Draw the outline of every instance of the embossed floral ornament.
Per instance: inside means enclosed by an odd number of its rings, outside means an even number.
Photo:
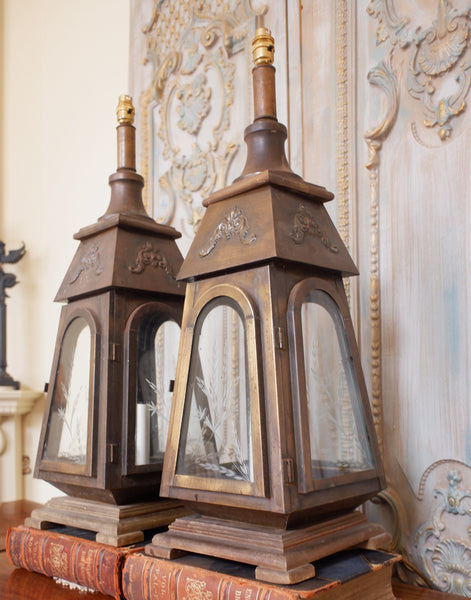
[[[331,244],[327,235],[321,228],[318,222],[310,212],[306,210],[304,204],[299,204],[294,219],[294,224],[292,232],[290,234],[291,239],[297,244],[303,243],[306,234],[319,238],[324,246],[334,253],[338,253],[338,247]]]
[[[177,108],[177,112],[181,117],[177,124],[180,128],[193,135],[197,134],[201,126],[203,120],[207,115],[210,109],[211,88],[206,87],[206,77],[202,74],[197,74],[192,82],[181,87],[176,94],[181,103]]]
[[[437,75],[447,70],[453,66],[461,55],[466,46],[469,33],[466,15],[452,16],[450,12],[450,8],[448,0],[440,0],[439,7],[438,19],[434,22],[432,27],[426,30],[417,38],[416,43],[418,47],[416,56],[416,60],[422,71],[428,75]]]
[[[143,272],[147,266],[154,268],[160,268],[170,277],[174,279],[175,277],[172,269],[167,260],[159,250],[154,250],[151,242],[146,241],[138,253],[136,259],[135,264],[128,267],[131,272],[139,274]]]
[[[226,239],[227,240],[234,236],[237,236],[242,244],[247,245],[254,243],[256,240],[256,236],[249,233],[249,225],[246,217],[238,207],[235,207],[226,214],[221,222],[217,227],[210,239],[208,247],[200,251],[200,256],[204,257],[210,254],[215,248],[217,243],[222,239]]]
[[[471,548],[463,543],[452,540],[446,540],[441,542],[433,549],[432,558],[438,580],[442,583],[441,588],[445,592],[471,597]]]
[[[160,0],[153,3],[152,16],[143,29],[147,48],[145,61],[152,73],[149,86],[142,96],[144,177],[149,183],[144,192],[154,196],[147,198],[149,205],[156,203],[155,209],[161,223],[175,223],[192,237],[197,229],[203,213],[200,202],[218,188],[226,185],[232,163],[237,156],[239,145],[234,140],[234,131],[241,108],[235,109],[234,81],[237,62],[241,62],[243,56],[235,56],[245,51],[247,35],[257,15],[265,13],[266,7],[253,8],[251,0],[236,0],[229,2],[218,0],[200,0],[192,2],[185,0]],[[195,165],[194,155],[189,157],[184,150],[190,147],[194,147],[207,166],[199,162]],[[151,182],[153,176],[159,184],[154,186]],[[151,131],[157,132],[157,138],[149,135]],[[153,156],[158,162],[152,164]]]
[[[400,47],[410,53],[406,82],[408,92],[412,97],[421,102],[424,117],[423,125],[428,128],[438,127],[438,135],[443,142],[451,135],[451,119],[462,113],[466,107],[466,98],[471,85],[471,58],[469,50],[469,31],[471,12],[470,8],[460,12],[454,8],[449,0],[437,0],[437,18],[433,21],[432,26],[425,29],[408,27],[411,20],[407,17],[399,18],[395,13],[393,0],[371,0],[367,12],[378,21],[377,38],[377,45],[384,43],[388,39],[392,46],[391,55]],[[449,90],[454,87],[456,91],[450,94]]]
[[[100,249],[98,245],[93,245],[88,251],[83,258],[80,264],[80,267],[72,278],[69,282],[71,284],[75,283],[79,278],[81,274],[87,271],[92,271],[96,276],[100,276],[103,271],[100,254]]]
[[[458,488],[463,478],[458,471],[453,470],[448,473],[448,480],[449,484],[447,489],[438,488],[433,491],[436,502],[433,508],[429,522],[422,525],[418,530],[416,537],[416,543],[424,571],[428,578],[436,587],[445,592],[471,597],[471,547],[466,540],[455,538],[449,529],[450,521],[445,520],[447,516],[453,520],[467,518],[468,522],[471,515],[471,492]],[[470,527],[466,529],[464,521],[460,527],[461,531],[470,533]]]

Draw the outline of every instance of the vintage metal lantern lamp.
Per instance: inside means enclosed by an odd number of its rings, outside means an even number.
[[[244,131],[249,155],[243,173],[232,185],[213,194],[203,203],[208,207],[179,275],[187,284],[175,393],[160,494],[182,500],[195,513],[176,520],[147,547],[147,553],[172,559],[175,550],[202,553],[256,565],[256,578],[279,583],[295,583],[314,576],[314,560],[357,544],[375,544],[384,532],[355,508],[382,490],[385,480],[342,277],[358,273],[323,204],[334,196],[323,188],[306,182],[291,171],[284,153],[286,128],[276,120],[275,78],[273,37],[261,27],[253,40],[254,123]]]
[[[117,111],[119,124],[117,128],[118,163],[117,172],[110,176],[111,198],[107,211],[96,223],[79,231],[74,237],[81,242],[55,300],[67,303],[62,310],[34,476],[49,482],[67,494],[51,501],[33,512],[26,524],[46,529],[52,522],[90,529],[97,532],[96,540],[115,545],[122,545],[143,539],[143,530],[166,524],[183,512],[176,502],[158,498],[178,346],[185,284],[175,280],[183,259],[175,241],[180,235],[174,228],[158,224],[146,214],[141,195],[144,180],[135,170],[135,145],[134,110],[130,96],[121,96]]]

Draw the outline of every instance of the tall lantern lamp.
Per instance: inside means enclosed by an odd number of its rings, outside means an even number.
[[[183,501],[195,514],[176,519],[165,533],[156,535],[146,551],[151,555],[172,558],[176,550],[200,553],[256,565],[256,578],[282,584],[299,582],[315,575],[315,560],[361,543],[375,546],[388,538],[381,526],[372,523],[356,508],[384,488],[385,478],[342,277],[359,274],[323,204],[334,197],[324,188],[307,182],[290,170],[284,151],[286,128],[276,120],[274,42],[268,30],[259,28],[253,41],[254,122],[246,129],[247,161],[243,173],[230,186],[211,195],[204,203],[207,209],[179,275],[187,284],[177,376],[160,494]]]
[[[55,299],[66,303],[62,310],[34,476],[47,481],[66,493],[34,511],[25,524],[46,529],[54,523],[95,530],[97,541],[118,546],[144,540],[144,531],[165,525],[184,512],[179,503],[158,497],[175,371],[185,286],[175,278],[183,259],[175,241],[180,235],[174,228],[156,223],[145,211],[141,194],[144,181],[135,169],[135,147],[134,108],[130,96],[121,96],[117,110],[118,171],[110,176],[111,198],[107,211],[95,224],[81,229],[74,237],[81,242]]]

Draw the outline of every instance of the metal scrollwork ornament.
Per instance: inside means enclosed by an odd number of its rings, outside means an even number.
[[[5,273],[2,267],[0,266],[0,386],[12,387],[15,389],[19,389],[19,382],[14,380],[6,371],[7,362],[6,361],[6,299],[8,296],[5,289],[15,286],[18,282],[15,275],[11,273]],[[0,240],[0,265],[9,264],[17,263],[24,255],[26,251],[24,243],[19,249],[10,251],[7,254],[5,250],[5,243]]]

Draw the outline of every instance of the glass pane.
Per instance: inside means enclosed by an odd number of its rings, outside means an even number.
[[[373,460],[369,440],[364,423],[360,393],[342,317],[336,304],[328,294],[320,290],[314,290],[308,294],[301,308],[303,342],[309,421],[312,474],[314,480],[373,468]]]
[[[201,477],[245,481],[253,481],[253,467],[251,441],[250,412],[245,326],[241,310],[231,299],[222,297],[211,301],[199,315],[195,329],[184,412],[183,424],[177,463],[177,473]]]
[[[84,318],[80,317],[72,320],[65,332],[62,342],[58,367],[54,384],[54,388],[48,424],[44,454],[45,459],[56,461],[62,461],[82,465],[86,464],[89,415],[90,389],[91,332],[88,324]]]
[[[139,327],[137,345],[138,349],[137,360],[138,377],[136,415],[135,444],[135,465],[163,462],[166,443],[176,366],[180,333],[180,326],[174,321],[168,320],[157,326],[161,318],[155,314],[142,321]]]

